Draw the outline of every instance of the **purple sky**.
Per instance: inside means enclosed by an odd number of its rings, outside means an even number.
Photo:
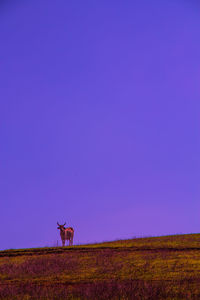
[[[92,1],[45,0],[15,1],[1,1],[0,8],[0,223],[0,249],[45,246],[53,246],[60,239],[56,221],[75,227],[75,243],[83,243],[144,236],[200,232],[200,191],[199,187],[200,171],[200,137],[199,132],[200,88],[200,6],[196,0],[180,0]]]

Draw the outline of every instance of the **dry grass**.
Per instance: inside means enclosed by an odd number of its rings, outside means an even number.
[[[138,239],[93,245],[80,246],[60,248],[50,248],[28,249],[0,251],[0,299],[103,299],[175,299],[200,299],[200,235],[192,235],[174,236],[154,238]]]

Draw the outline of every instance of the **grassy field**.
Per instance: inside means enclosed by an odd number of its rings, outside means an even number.
[[[139,299],[143,300],[152,299],[200,299],[200,234],[192,234],[188,235],[181,235],[124,240],[90,245],[85,245],[70,247],[55,247],[12,250],[0,251],[0,299],[112,299]]]

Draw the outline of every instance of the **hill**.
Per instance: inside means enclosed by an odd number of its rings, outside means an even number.
[[[200,234],[191,234],[189,235],[180,235],[145,238],[140,238],[88,245],[83,245],[63,248],[59,247],[24,249],[0,251],[0,299],[96,299],[140,299],[144,300],[151,299],[200,299]]]

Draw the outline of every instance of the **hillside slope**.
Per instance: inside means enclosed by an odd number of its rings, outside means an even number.
[[[200,299],[200,234],[191,234],[189,235],[182,235],[134,239],[109,242],[91,245],[85,245],[70,247],[37,248],[0,251],[0,299],[112,299]]]

